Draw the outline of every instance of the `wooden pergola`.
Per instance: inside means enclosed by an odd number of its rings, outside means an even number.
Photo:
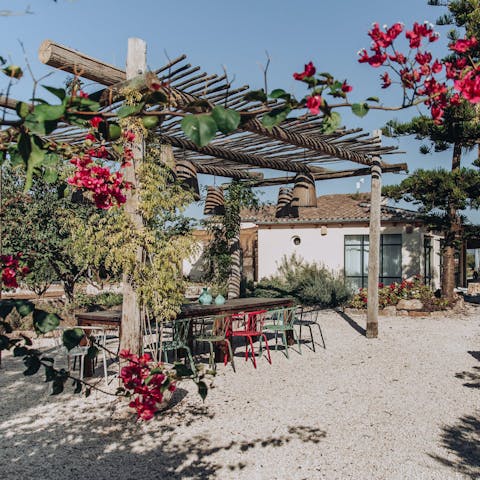
[[[378,288],[379,266],[381,178],[382,173],[408,170],[405,163],[392,164],[382,161],[384,157],[398,152],[396,147],[382,146],[380,134],[371,135],[359,129],[340,129],[328,134],[321,133],[322,118],[306,115],[296,118],[288,118],[277,126],[268,129],[261,123],[262,115],[281,104],[283,100],[272,100],[265,103],[244,99],[248,85],[233,88],[226,75],[211,75],[188,63],[184,54],[152,72],[146,70],[146,43],[139,39],[129,39],[126,71],[48,40],[40,46],[39,56],[42,63],[102,84],[103,88],[93,96],[99,98],[104,112],[114,113],[122,103],[121,91],[126,85],[141,90],[155,84],[156,90],[164,94],[170,101],[170,110],[145,112],[161,117],[154,133],[160,144],[168,145],[176,160],[178,176],[195,177],[197,173],[248,181],[255,186],[287,185],[302,180],[315,190],[315,181],[371,174],[370,240],[368,292],[367,338],[378,336]],[[199,147],[182,133],[178,112],[196,113],[195,104],[207,109],[218,105],[235,110],[241,115],[241,123],[236,131],[228,135],[218,134],[207,146]],[[122,345],[135,351],[137,345],[129,337],[137,338],[141,327],[140,314],[133,287],[124,277],[124,298],[122,324]],[[53,133],[55,140],[72,143],[81,142],[85,134],[77,127],[67,126]],[[141,227],[137,195],[134,191],[128,195],[126,208],[135,226]],[[137,139],[134,154],[136,165],[143,160],[144,148],[142,139]],[[133,166],[126,169],[126,179],[135,182],[135,174]],[[265,170],[280,172],[266,177]],[[0,103],[6,106],[8,99],[0,99]]]

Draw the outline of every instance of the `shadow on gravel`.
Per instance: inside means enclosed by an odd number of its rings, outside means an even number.
[[[480,388],[480,366],[476,366],[472,367],[472,371],[465,371],[457,373],[454,377],[468,381],[462,385],[470,388]],[[471,356],[480,362],[480,351],[467,351]]]
[[[343,319],[355,330],[360,334],[364,336],[366,336],[366,332],[365,328],[361,327],[358,323],[345,313],[341,311],[336,311],[337,314]]]
[[[221,426],[210,422],[214,417],[213,410],[204,405],[185,399],[186,392],[179,388],[173,400],[176,406],[167,410],[151,422],[138,423],[132,418],[119,418],[119,401],[106,405],[78,402],[75,407],[59,394],[48,402],[40,395],[41,379],[29,383],[18,370],[14,372],[2,371],[4,390],[9,390],[9,395],[4,397],[2,391],[2,410],[0,414],[0,453],[1,477],[6,479],[37,478],[49,478],[53,480],[94,478],[98,480],[109,479],[128,480],[138,478],[185,479],[215,479],[221,469],[239,471],[254,464],[260,458],[256,452],[264,450],[264,455],[269,455],[276,448],[283,448],[288,452],[290,442],[302,442],[307,452],[309,445],[318,444],[327,436],[325,431],[311,426],[299,425],[288,426],[283,433],[275,434],[267,430],[264,435],[252,439],[243,434],[236,436],[228,432],[232,425]],[[39,395],[22,396],[17,393],[33,388],[39,388]],[[221,437],[210,435],[209,427],[216,432],[225,432]],[[225,460],[227,451],[232,453],[227,455],[230,461]],[[16,400],[13,390],[17,392]]]
[[[471,415],[467,415],[460,418],[458,422],[454,425],[442,427],[441,442],[441,446],[456,456],[456,460],[452,460],[435,455],[429,455],[434,459],[442,464],[451,468],[456,472],[466,475],[474,479],[480,478],[480,420],[478,416]]]

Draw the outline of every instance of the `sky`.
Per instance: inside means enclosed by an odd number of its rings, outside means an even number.
[[[302,71],[305,63],[313,61],[319,71],[328,71],[341,80],[346,79],[354,88],[349,97],[356,102],[371,96],[379,96],[385,105],[395,105],[401,101],[399,89],[381,90],[379,76],[383,71],[357,63],[357,52],[371,43],[367,33],[373,22],[390,25],[399,20],[409,27],[416,21],[433,21],[446,11],[442,8],[428,6],[426,0],[342,0],[332,1],[280,0],[205,0],[201,1],[125,0],[9,0],[0,2],[0,15],[4,9],[15,14],[30,10],[32,14],[0,16],[1,55],[25,68],[25,62],[22,43],[31,68],[37,78],[53,70],[39,63],[37,52],[42,40],[49,39],[68,46],[124,69],[128,37],[139,37],[147,42],[148,67],[154,69],[181,54],[186,54],[191,63],[210,73],[221,73],[224,67],[236,86],[247,84],[253,89],[263,87],[263,69],[268,54],[271,60],[268,75],[269,89],[282,88],[301,98],[305,92],[300,84],[292,79],[292,73]],[[406,162],[411,173],[417,168],[450,167],[451,151],[421,156],[419,152],[420,142],[410,138],[403,138],[398,140],[384,139],[385,144],[396,145],[407,154],[386,157],[390,163]],[[345,110],[341,112],[343,124],[349,128],[360,127],[369,132],[382,127],[388,119],[397,118],[405,120],[418,112],[412,110],[394,116],[391,112],[371,112],[361,120]],[[317,182],[317,194],[336,193],[354,193],[357,189],[358,178]],[[11,97],[27,100],[31,95],[31,81],[25,77],[12,90]],[[437,27],[442,39],[431,47],[439,56],[445,51],[447,27]],[[405,174],[384,174],[383,184],[395,184],[405,178]],[[57,73],[41,83],[59,86],[65,78],[64,73]],[[275,201],[278,188],[263,189],[263,199]],[[471,222],[480,223],[480,214],[468,213]],[[369,191],[369,181],[366,177],[359,191]],[[470,154],[465,159],[466,166],[475,158]],[[190,211],[196,216],[201,210],[198,206]],[[91,84],[87,89],[96,90]]]

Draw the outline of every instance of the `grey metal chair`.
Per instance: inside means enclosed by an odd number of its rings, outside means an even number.
[[[318,320],[320,309],[310,308],[306,307],[302,307],[300,313],[296,318],[294,324],[299,326],[299,338],[301,341],[302,335],[302,327],[306,327],[309,328],[313,352],[315,352],[315,344],[312,327],[317,326],[322,340],[323,348],[326,349],[326,346],[322,331],[321,326]]]

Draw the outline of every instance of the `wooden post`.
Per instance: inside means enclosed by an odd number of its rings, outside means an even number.
[[[142,324],[142,313],[132,280],[128,275],[123,274],[123,298],[121,328],[120,348],[129,350],[133,353],[138,354],[142,352],[143,345]],[[125,179],[133,184],[132,190],[128,191],[125,209],[135,229],[139,230],[143,229],[143,220],[139,210],[139,184],[137,172],[145,154],[145,140],[137,131],[135,140],[132,146],[133,154],[132,165],[125,168]],[[131,37],[128,41],[127,70],[127,80],[142,74],[146,71],[146,44],[143,40]],[[144,262],[143,249],[139,247],[136,253],[136,264]]]
[[[366,338],[378,338],[378,290],[380,257],[380,238],[381,216],[381,176],[382,172],[379,157],[374,157],[372,162],[371,173],[371,188],[370,211],[369,240],[368,275],[367,315],[367,319]]]

